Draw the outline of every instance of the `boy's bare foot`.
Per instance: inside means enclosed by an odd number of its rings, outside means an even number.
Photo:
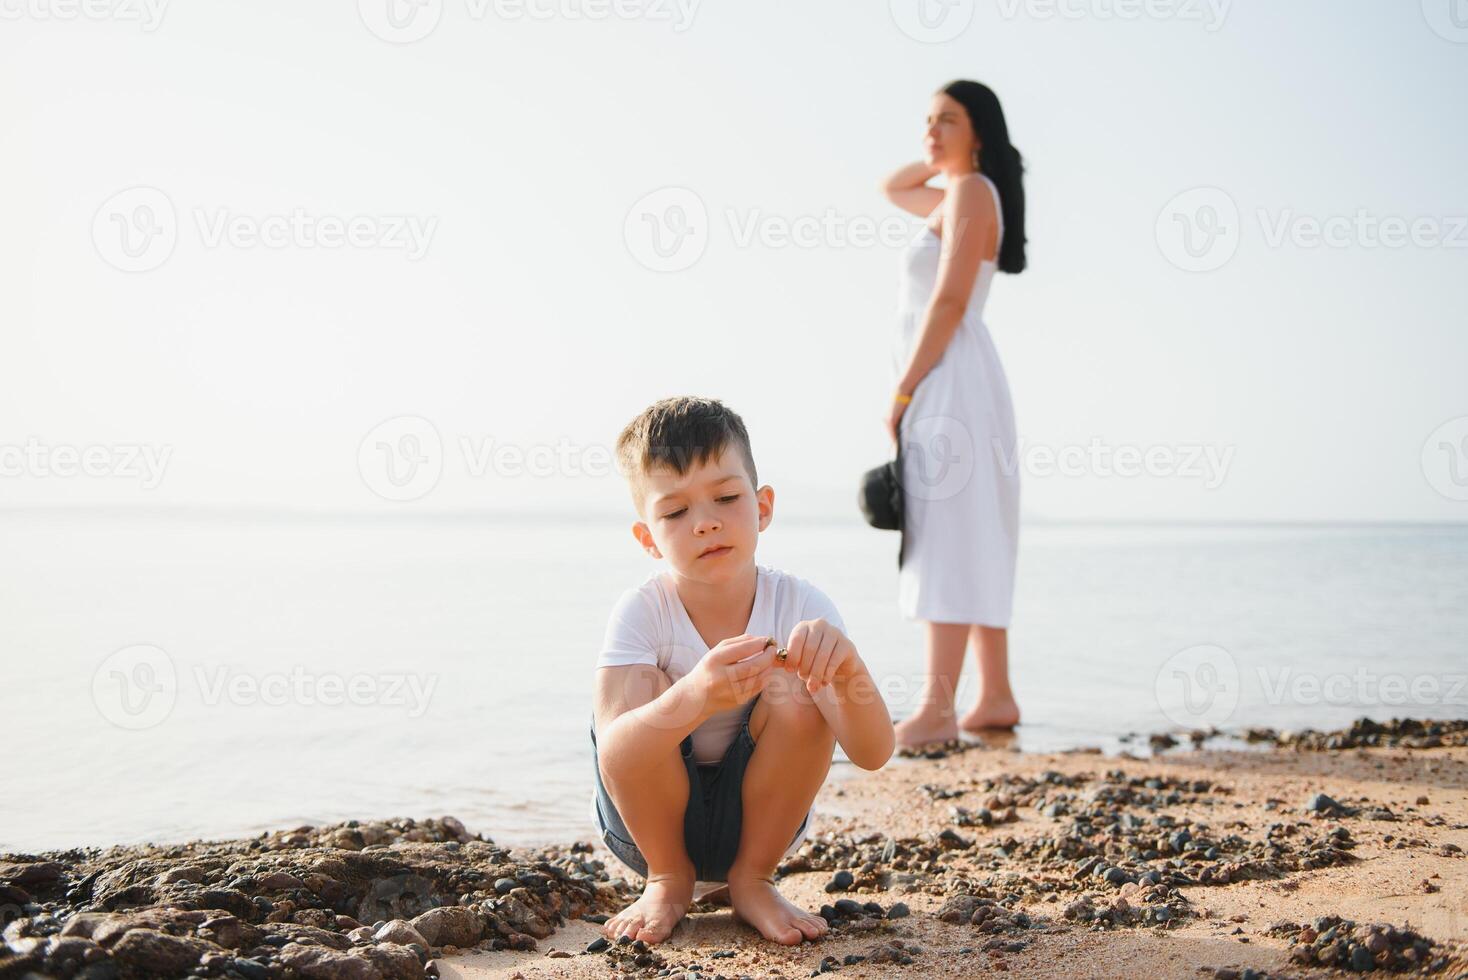
[[[1018,705],[1012,697],[991,700],[982,700],[961,719],[959,724],[963,731],[973,734],[979,734],[987,730],[1011,729],[1019,723],[1020,715]]]
[[[671,874],[650,874],[643,893],[634,903],[611,918],[601,927],[605,936],[614,941],[624,934],[651,944],[660,943],[669,937],[691,903],[695,880],[694,870],[691,866],[684,871]]]
[[[800,909],[788,902],[779,892],[770,877],[738,874],[732,868],[729,875],[729,892],[735,915],[758,930],[765,938],[784,945],[795,945],[807,939],[814,940],[825,934],[829,927],[823,918]]]
[[[958,737],[958,727],[952,715],[930,715],[922,711],[894,725],[896,741],[899,747],[912,748],[937,742],[947,741]]]

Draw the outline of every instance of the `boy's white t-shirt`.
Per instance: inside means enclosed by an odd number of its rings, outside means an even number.
[[[611,613],[597,667],[647,664],[663,670],[675,683],[692,670],[710,650],[694,626],[668,573],[655,572],[639,587],[625,591]],[[846,628],[833,602],[815,586],[792,574],[757,563],[756,594],[748,624],[743,632],[752,636],[771,636],[783,647],[797,623],[821,617],[844,633]],[[718,764],[737,735],[747,708],[747,704],[713,715],[692,732],[694,759],[699,764]]]
[[[661,668],[675,683],[688,673],[710,649],[693,625],[668,573],[655,572],[641,586],[625,591],[611,613],[597,667],[645,664]],[[782,647],[797,623],[821,617],[845,634],[846,628],[833,602],[819,589],[799,577],[758,563],[755,600],[745,633],[754,636],[772,636]],[[712,716],[692,732],[694,759],[699,764],[719,763],[741,727],[747,704]],[[806,837],[809,815],[784,855],[793,855]],[[590,811],[592,823],[601,829],[596,793],[593,788]],[[717,886],[714,882],[697,882],[695,901]]]

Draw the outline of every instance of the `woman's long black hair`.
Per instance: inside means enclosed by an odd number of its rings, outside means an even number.
[[[999,193],[1004,232],[997,264],[1002,272],[1017,274],[1026,268],[1025,199],[1022,180],[1023,164],[1020,152],[1011,144],[1006,121],[998,98],[987,85],[967,80],[959,80],[949,84],[941,90],[964,107],[980,143],[979,170],[993,181]]]

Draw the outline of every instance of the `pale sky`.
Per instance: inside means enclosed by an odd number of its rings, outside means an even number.
[[[984,0],[792,3],[788,0],[479,0],[169,3],[151,0],[78,0],[0,0],[0,221],[0,505],[192,506],[378,512],[539,508],[623,514],[627,495],[605,458],[621,426],[651,400],[676,393],[721,396],[747,419],[762,475],[789,513],[847,515],[859,473],[884,458],[901,235],[915,226],[879,198],[877,180],[918,155],[929,94],[953,77],[977,78],[997,90],[1028,166],[1030,271],[997,278],[986,316],[1010,380],[1022,442],[1024,512],[1033,520],[1468,520],[1468,382],[1463,299],[1468,270],[1468,133],[1459,118],[1468,80],[1468,13],[1461,0]],[[383,483],[374,454],[425,432],[440,439],[441,475],[417,487]],[[690,232],[689,267],[657,272],[647,221]],[[1178,201],[1217,238],[1201,258],[1180,252]],[[549,465],[540,477],[484,454],[507,444]],[[1116,476],[1105,459],[1152,453],[1153,475]],[[1047,452],[1073,460],[1080,470],[1046,469]],[[811,234],[801,245],[781,239],[791,225]],[[1394,222],[1406,243],[1380,244]]]

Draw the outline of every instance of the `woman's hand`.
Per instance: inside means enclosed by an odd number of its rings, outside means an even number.
[[[916,216],[925,218],[931,214],[943,200],[944,192],[940,189],[927,186],[928,182],[941,171],[920,160],[901,168],[881,182],[881,192],[891,203]]]
[[[910,397],[899,396],[894,396],[886,423],[886,427],[889,437],[896,446],[899,440],[899,425],[910,401]]]

